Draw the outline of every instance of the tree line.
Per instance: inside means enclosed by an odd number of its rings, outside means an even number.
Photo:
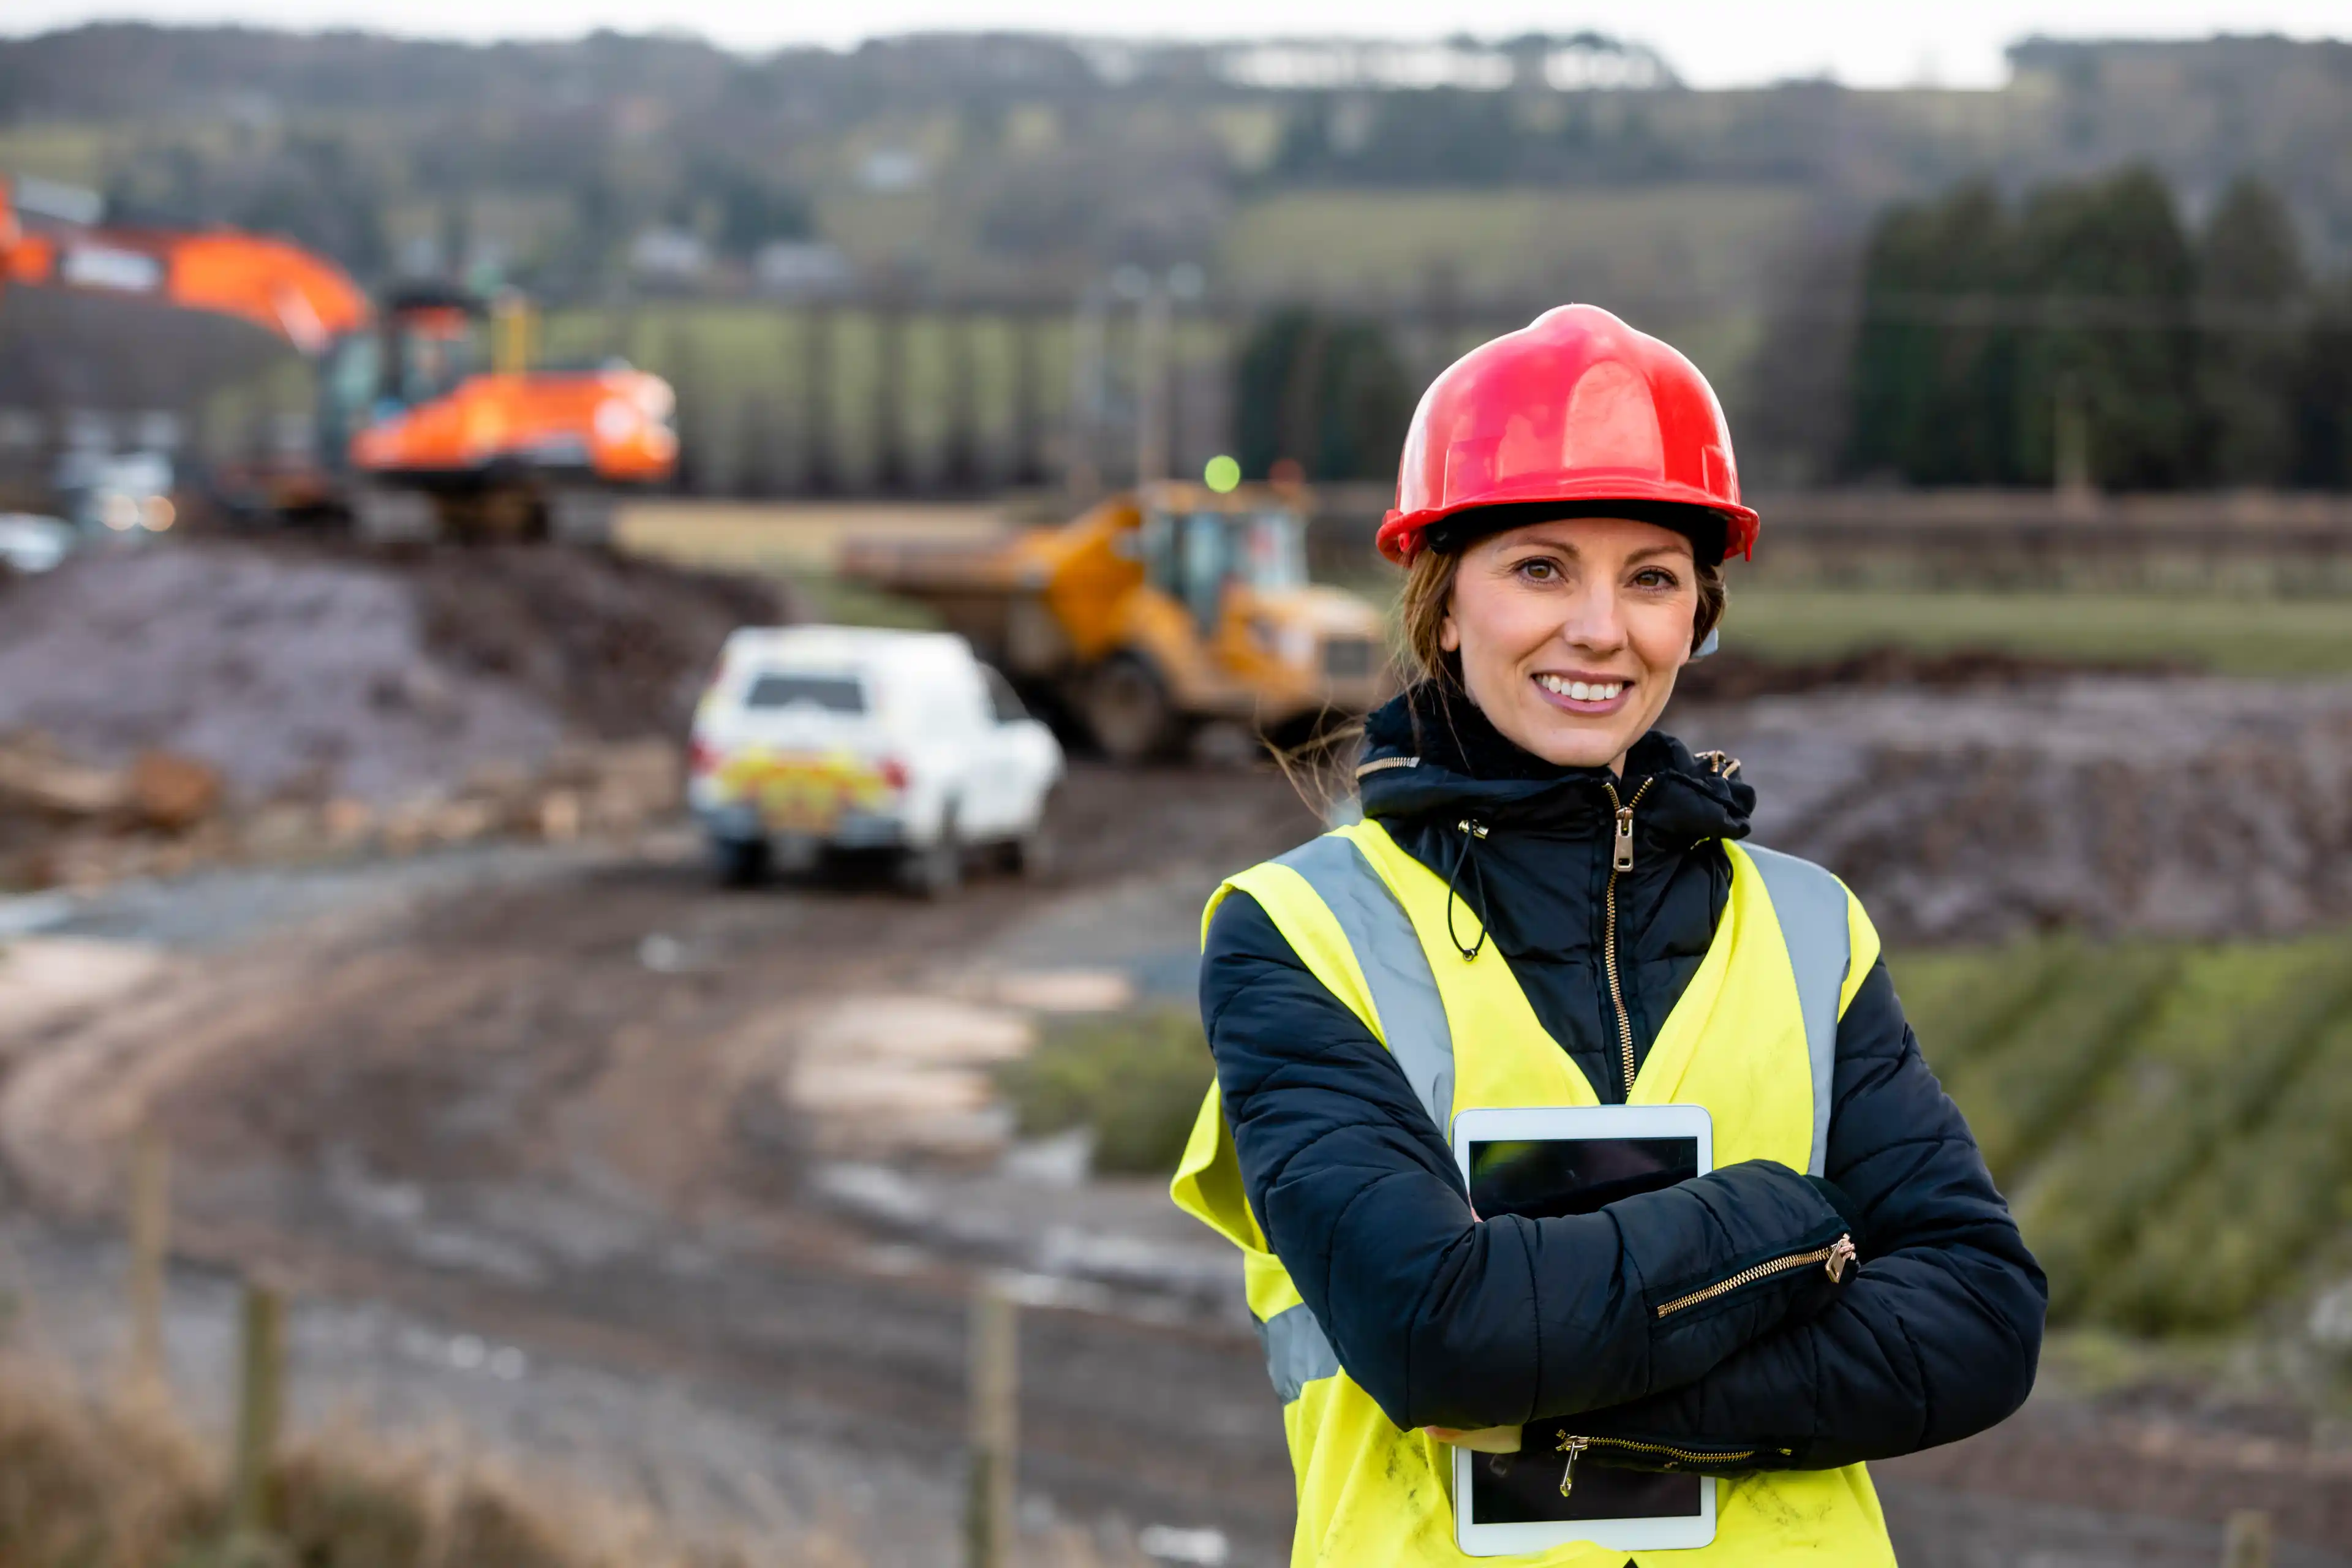
[[[2285,204],[2261,181],[2239,179],[2192,228],[2161,178],[2137,167],[2098,180],[2039,186],[2012,203],[1981,182],[1885,213],[1865,245],[1850,388],[1848,477],[1932,485],[2043,486],[2069,480],[2120,490],[2216,486],[2352,488],[2352,279],[2315,279]]]

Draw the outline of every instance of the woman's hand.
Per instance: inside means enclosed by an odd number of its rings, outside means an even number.
[[[1424,1428],[1432,1436],[1444,1443],[1490,1454],[1510,1454],[1517,1452],[1521,1446],[1522,1429],[1515,1425],[1465,1431],[1437,1426]]]

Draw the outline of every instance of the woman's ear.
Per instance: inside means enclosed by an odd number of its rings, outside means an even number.
[[[1439,645],[1442,650],[1448,653],[1459,653],[1461,645],[1461,637],[1455,620],[1449,609],[1441,621],[1439,630]]]

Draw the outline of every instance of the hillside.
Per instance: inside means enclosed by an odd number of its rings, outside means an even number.
[[[1064,293],[1110,260],[1222,262],[1228,289],[1273,291],[1302,279],[1256,211],[1266,199],[1306,190],[1512,192],[1519,203],[1569,192],[1758,190],[1808,214],[1738,247],[1759,277],[1821,226],[1983,171],[2013,186],[2145,160],[2199,212],[2238,174],[2255,173],[2285,195],[2324,264],[2352,252],[2352,46],[2252,37],[2164,44],[2021,44],[2005,89],[1856,91],[1817,81],[1720,93],[1688,90],[1647,50],[1589,35],[1481,46],[1127,46],[1041,36],[942,35],[877,40],[844,54],[798,48],[754,59],[673,35],[478,47],[371,37],[116,24],[0,42],[0,168],[102,187],[126,208],[282,229],[334,252],[364,275],[485,261],[560,294],[608,281],[648,226],[685,229],[740,268],[764,241],[823,234],[860,264],[943,287]],[[1409,288],[1450,267],[1483,291],[1558,288],[1562,263],[1537,244],[1517,276],[1493,277],[1489,225],[1434,222],[1403,205],[1389,214],[1390,259],[1368,283]],[[1697,199],[1652,246],[1717,247],[1721,201]],[[1704,280],[1670,268],[1652,291],[1684,294]]]

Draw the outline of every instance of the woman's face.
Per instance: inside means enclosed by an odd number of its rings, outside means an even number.
[[[1698,599],[1693,548],[1684,534],[1654,524],[1622,519],[1580,518],[1533,524],[1488,536],[1463,551],[1440,637],[1443,647],[1459,655],[1467,693],[1497,730],[1523,749],[1559,766],[1622,766],[1627,750],[1656,721],[1690,653]]]

